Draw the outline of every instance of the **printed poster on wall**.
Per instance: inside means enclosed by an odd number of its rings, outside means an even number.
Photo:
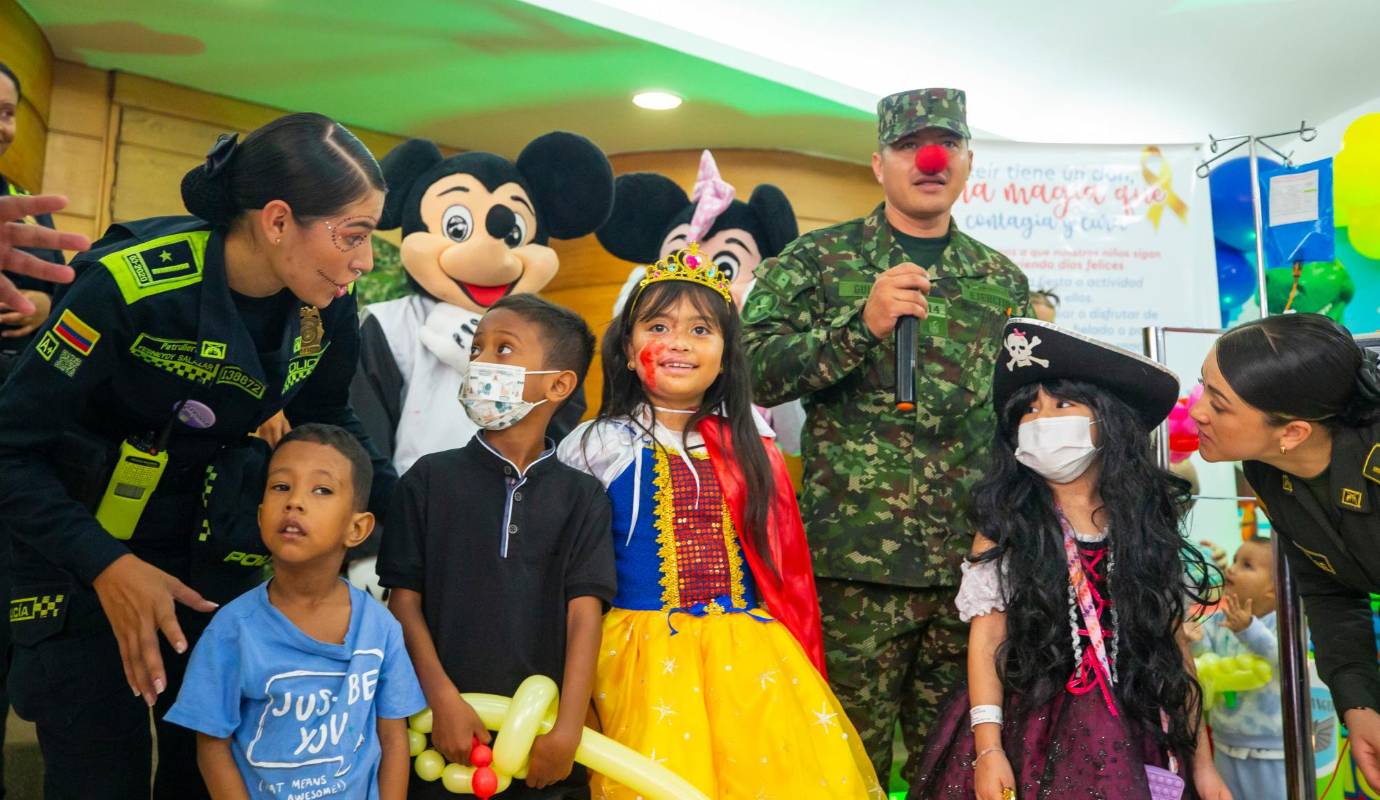
[[[961,200],[953,210],[959,228],[1010,257],[1026,272],[1032,290],[1050,290],[1060,296],[1057,323],[1136,352],[1142,352],[1142,328],[1148,325],[1217,328],[1220,321],[1208,185],[1193,173],[1201,157],[1193,145],[1149,146],[1057,145],[975,141],[973,169]]]

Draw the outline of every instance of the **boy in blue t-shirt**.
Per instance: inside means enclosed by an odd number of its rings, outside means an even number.
[[[368,456],[350,434],[333,426],[312,424],[295,429],[282,439],[271,459],[259,517],[261,536],[273,556],[274,578],[229,603],[217,613],[192,654],[180,694],[165,720],[198,731],[198,764],[212,796],[286,799],[316,797],[399,800],[406,796],[410,766],[406,718],[427,705],[404,645],[401,628],[386,608],[338,577],[347,549],[363,542],[374,529],[374,517],[364,510],[373,474]]]

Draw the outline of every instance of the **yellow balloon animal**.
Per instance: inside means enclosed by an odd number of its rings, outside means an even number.
[[[475,710],[487,728],[497,732],[492,747],[492,768],[497,775],[499,792],[507,789],[513,780],[526,778],[530,750],[536,737],[552,729],[558,704],[558,689],[551,679],[538,675],[525,679],[511,699],[494,695],[468,693],[461,695]],[[576,761],[639,793],[647,800],[709,800],[706,796],[686,780],[635,751],[595,731],[585,728],[575,754]],[[475,771],[473,767],[446,762],[440,753],[427,747],[427,736],[432,730],[432,711],[427,709],[409,718],[409,743],[417,775],[428,782],[440,779],[447,790],[457,794],[473,793],[471,781]]]
[[[1258,689],[1269,683],[1274,673],[1268,660],[1253,654],[1245,654],[1229,657],[1221,657],[1214,653],[1205,653],[1195,658],[1198,679],[1203,691],[1203,708],[1208,709],[1214,705],[1218,695]]]

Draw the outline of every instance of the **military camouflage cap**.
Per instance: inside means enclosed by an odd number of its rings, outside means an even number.
[[[964,90],[945,88],[930,88],[900,92],[885,97],[878,102],[878,140],[884,144],[891,144],[902,137],[922,129],[934,127],[951,131],[965,138],[972,138],[966,123],[966,96]]]

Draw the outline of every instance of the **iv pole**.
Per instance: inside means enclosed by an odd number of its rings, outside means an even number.
[[[1281,537],[1273,536],[1273,544],[1276,573],[1277,618],[1287,795],[1294,800],[1316,800],[1316,777],[1312,743],[1311,702],[1306,656],[1307,648],[1307,633],[1303,623],[1303,610],[1289,563],[1281,549]],[[1248,147],[1256,240],[1258,299],[1262,319],[1269,315],[1263,233],[1263,218],[1256,145],[1262,146],[1276,155],[1287,165],[1291,165],[1290,154],[1283,154],[1266,140],[1296,136],[1306,143],[1317,137],[1317,130],[1302,122],[1296,129],[1261,136],[1243,135],[1218,139],[1210,135],[1210,149],[1215,155],[1198,166],[1196,173],[1201,179],[1209,176],[1212,164],[1244,146]],[[1231,143],[1230,147],[1218,153],[1219,145]]]

